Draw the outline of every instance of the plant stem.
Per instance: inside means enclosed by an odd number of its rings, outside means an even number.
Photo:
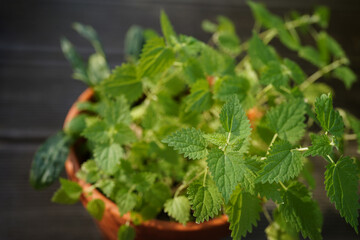
[[[347,59],[345,58],[341,58],[324,67],[320,69],[314,73],[299,86],[299,89],[303,91],[304,90],[324,75],[329,72],[346,63],[347,63]]]
[[[310,148],[306,147],[302,147],[304,148],[296,148],[297,151],[306,151]]]
[[[271,141],[266,154],[267,156],[269,153],[270,149],[275,141],[277,139],[278,135],[279,134],[275,133]]]
[[[263,211],[265,217],[269,223],[270,225],[273,221],[267,209],[263,203],[262,207]]]
[[[331,163],[335,164],[335,163],[331,157],[329,156],[331,155],[327,155],[327,156],[331,162]]]
[[[205,187],[206,179],[207,174],[208,170],[207,167],[205,170],[203,182],[203,187]]]
[[[280,180],[279,183],[286,192],[288,189]]]
[[[189,181],[185,183],[184,183],[181,185],[179,187],[176,191],[174,195],[174,197],[177,197],[180,192],[185,188],[189,186],[189,185],[203,174],[203,173],[208,169],[204,170],[199,173]]]

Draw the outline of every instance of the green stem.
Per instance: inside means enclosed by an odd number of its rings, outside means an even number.
[[[269,213],[264,204],[262,206],[263,212],[265,217],[269,223],[270,225],[273,221]]]
[[[342,65],[347,63],[349,61],[345,58],[340,58],[342,59],[337,60],[326,66],[320,69],[314,73],[299,86],[299,89],[303,91],[304,90],[324,75],[337,68]]]
[[[306,147],[302,147],[304,148],[298,148],[294,149],[301,152],[302,151],[306,151],[310,148]]]
[[[278,135],[279,134],[275,133],[269,145],[266,155],[268,155],[271,147],[272,147],[273,144],[276,140],[278,136]]]
[[[206,170],[203,170],[189,181],[185,183],[184,183],[181,185],[179,187],[176,191],[174,195],[174,197],[177,197],[181,191],[187,187],[194,181],[202,175]]]
[[[280,180],[279,183],[286,192],[288,189]]]
[[[329,156],[331,155],[327,155],[327,156],[329,159],[331,163],[335,164],[335,163],[331,157]]]
[[[203,182],[203,187],[205,187],[206,182],[206,178],[208,170],[207,167],[205,170]]]

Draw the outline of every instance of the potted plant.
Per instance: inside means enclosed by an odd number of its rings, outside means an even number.
[[[62,50],[74,69],[74,78],[85,82],[89,87],[69,111],[63,130],[48,139],[37,151],[30,173],[30,182],[35,189],[42,189],[56,181],[65,165],[70,180],[60,178],[61,188],[53,195],[52,202],[72,204],[80,200],[95,219],[108,239],[193,239],[198,238],[217,239],[227,236],[229,227],[233,239],[241,239],[256,226],[262,212],[269,221],[266,232],[269,239],[297,239],[300,232],[304,238],[321,239],[322,216],[317,203],[312,197],[314,182],[311,171],[311,161],[326,161],[325,186],[329,199],[347,222],[358,232],[358,212],[359,160],[346,155],[347,141],[360,140],[360,121],[343,109],[333,109],[332,90],[327,84],[315,82],[321,78],[330,76],[342,80],[348,89],[357,78],[348,66],[349,62],[341,46],[326,33],[329,13],[325,7],[318,7],[312,15],[291,14],[291,19],[286,21],[272,14],[261,4],[248,2],[256,21],[251,39],[241,43],[231,20],[220,16],[217,23],[203,21],[203,29],[213,35],[208,44],[188,36],[176,34],[167,16],[161,12],[162,37],[153,31],[134,27],[127,33],[126,44],[127,62],[110,71],[96,33],[91,27],[76,23],[73,28],[90,41],[96,51],[85,64],[72,45],[65,37],[61,41]],[[294,60],[281,57],[269,43],[275,38],[301,57],[319,69],[308,76]],[[276,205],[271,215],[265,205],[270,200]],[[301,44],[313,37],[316,47]]]

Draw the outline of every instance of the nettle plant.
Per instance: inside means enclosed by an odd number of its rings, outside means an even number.
[[[299,231],[304,238],[321,239],[322,214],[317,203],[311,196],[316,183],[312,175],[312,161],[326,160],[325,187],[329,199],[347,222],[358,232],[358,208],[359,163],[355,158],[343,155],[349,140],[360,140],[360,121],[344,110],[333,108],[331,88],[324,83],[314,83],[323,76],[340,78],[348,89],[357,78],[348,66],[349,62],[341,46],[325,32],[329,15],[327,8],[318,7],[312,15],[292,14],[290,19],[286,21],[272,14],[258,3],[248,2],[256,20],[252,38],[241,43],[232,22],[224,17],[219,17],[217,23],[203,21],[203,29],[213,34],[208,45],[192,37],[176,34],[165,13],[161,13],[162,37],[153,31],[135,27],[130,30],[126,38],[128,61],[110,71],[96,33],[91,27],[75,23],[74,28],[92,43],[96,51],[85,64],[72,45],[65,37],[61,42],[62,49],[74,68],[74,78],[81,80],[95,90],[93,100],[76,105],[82,112],[60,132],[45,143],[37,152],[31,171],[31,183],[36,188],[46,187],[58,178],[71,145],[75,145],[75,150],[83,163],[77,176],[92,185],[91,189],[83,190],[77,183],[60,178],[61,187],[52,198],[54,202],[70,204],[78,201],[81,194],[91,194],[92,189],[98,189],[117,204],[121,215],[130,211],[133,225],[154,218],[173,220],[185,224],[190,221],[202,222],[223,214],[228,215],[232,238],[241,239],[256,226],[262,211],[269,223],[266,233],[269,239],[298,239]],[[282,57],[269,44],[274,38],[319,69],[309,77],[294,60]],[[97,198],[88,204],[87,209],[96,219],[102,219],[105,204]],[[128,223],[119,229],[119,238],[134,236],[134,229]],[[272,216],[264,205],[269,201],[276,203]],[[301,40],[311,38],[317,47],[301,45]]]

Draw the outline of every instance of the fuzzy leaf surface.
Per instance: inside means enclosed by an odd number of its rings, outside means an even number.
[[[231,236],[234,239],[240,239],[246,236],[247,232],[252,232],[252,227],[257,226],[257,222],[260,218],[260,212],[262,211],[261,204],[261,200],[257,197],[250,194],[246,192],[241,191],[240,187],[237,187],[233,193],[230,200],[229,204],[226,208],[226,212],[229,217]]]
[[[304,124],[305,118],[306,106],[302,99],[295,99],[288,102],[283,103],[273,108],[268,112],[267,117],[269,123],[269,127],[278,134],[280,138],[288,141],[292,143],[296,143],[297,141],[301,139],[304,134],[306,125]]]
[[[332,102],[332,98],[330,94],[329,95],[323,94],[318,98],[316,99],[315,106],[315,111],[318,119],[321,125],[321,126],[325,132],[328,132],[337,137],[341,137],[343,135],[344,129],[344,125],[343,120],[338,111],[334,110],[333,107]]]
[[[215,184],[208,178],[207,178],[205,186],[203,186],[202,182],[198,181],[199,182],[193,182],[188,188],[187,194],[190,201],[191,206],[194,211],[194,215],[196,218],[196,222],[199,223],[207,221],[211,218],[215,217],[221,209],[222,201],[222,197]]]
[[[111,174],[115,172],[113,171],[116,170],[118,165],[120,164],[120,159],[121,159],[123,155],[123,151],[122,147],[118,144],[116,143],[112,143],[114,144],[98,144],[95,149],[94,152],[94,159],[96,163],[100,168],[106,172]]]
[[[358,190],[359,184],[359,179],[358,175],[357,166],[350,157],[341,157],[336,163],[332,163],[327,165],[327,169],[325,173],[325,187],[329,198],[331,202],[335,204],[336,209],[339,210],[340,214],[355,230],[358,234],[358,227],[359,207],[360,209],[359,200]]]
[[[293,147],[288,141],[280,140],[282,141],[275,142],[271,148],[269,154],[264,162],[264,168],[260,171],[259,176],[259,180],[263,183],[267,182],[271,183],[275,181],[276,182],[284,182],[289,180],[299,175],[303,167],[302,156],[300,152],[293,149]]]
[[[165,203],[164,207],[164,211],[167,213],[176,220],[181,223],[185,225],[189,220],[190,216],[190,203],[188,199],[184,196],[179,196],[172,199],[168,199]]]
[[[310,135],[312,144],[309,148],[307,152],[306,150],[305,156],[321,156],[326,157],[332,153],[333,146],[331,144],[328,136],[324,135],[320,135],[312,134]]]
[[[207,154],[206,143],[201,131],[194,128],[189,128],[187,129],[183,129],[176,132],[164,139],[163,142],[174,148],[176,150],[181,154],[191,159],[200,159],[205,158]]]
[[[301,231],[303,237],[306,238],[308,237],[312,240],[322,240],[321,232],[322,220],[322,216],[321,212],[317,203],[312,199],[308,190],[305,186],[298,182],[293,182],[287,189],[283,194],[284,203],[280,205],[279,210],[282,215],[283,215],[284,219],[295,227],[297,231]]]

